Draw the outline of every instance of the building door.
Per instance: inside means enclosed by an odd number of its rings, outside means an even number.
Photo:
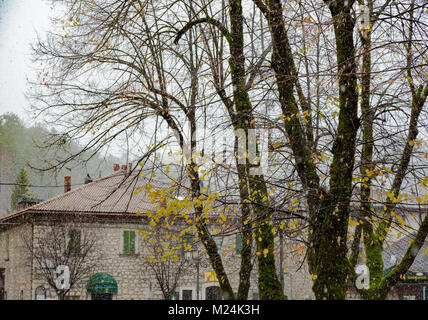
[[[220,287],[216,286],[210,286],[206,288],[205,295],[205,299],[208,300],[221,300],[221,292]]]
[[[191,290],[182,290],[182,300],[192,300],[193,291]]]
[[[5,298],[4,294],[5,290],[5,269],[1,268],[0,268],[0,300],[4,300]]]

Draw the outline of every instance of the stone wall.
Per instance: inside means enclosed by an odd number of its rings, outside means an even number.
[[[92,220],[94,221],[78,222],[70,220],[65,222],[69,228],[80,229],[83,235],[90,234],[97,239],[97,252],[102,254],[101,258],[97,258],[98,263],[95,270],[72,289],[69,295],[81,299],[91,299],[86,290],[86,285],[91,275],[101,271],[107,273],[115,278],[118,284],[118,293],[113,295],[113,299],[164,299],[154,274],[144,261],[148,258],[144,252],[140,234],[137,233],[136,246],[136,253],[131,255],[122,253],[123,243],[123,230],[141,230],[146,226],[140,222],[122,220],[118,221],[104,219]],[[4,248],[3,242],[6,233],[10,234],[10,258],[8,262],[0,258],[0,267],[6,268],[6,281],[7,299],[20,299],[20,293],[23,289],[23,299],[30,299],[30,294],[34,300],[36,287],[43,285],[47,290],[46,294],[47,298],[55,298],[56,294],[45,281],[37,278],[37,263],[33,261],[33,273],[30,272],[30,264],[29,253],[24,249],[21,234],[31,234],[31,227],[28,223],[0,233],[0,248]],[[285,249],[289,247],[289,251],[285,250],[284,274],[284,290],[289,299],[312,299],[313,295],[311,290],[312,282],[305,263],[301,263],[303,256],[297,256],[293,252],[294,258],[291,258],[294,246],[285,245]],[[229,279],[234,290],[236,293],[238,287],[240,258],[235,251],[235,234],[223,238],[221,253]],[[176,290],[182,297],[182,290],[191,289],[194,300],[196,296],[196,268],[194,264],[190,263],[187,270],[180,279],[179,284]],[[218,286],[217,282],[212,279],[206,278],[212,270],[206,258],[201,262],[199,276],[200,282],[201,298],[205,299],[205,289],[210,286]],[[258,295],[257,280],[257,268],[256,257],[254,256],[254,265],[248,299],[257,299]],[[47,231],[50,227],[46,221],[35,221],[34,232],[35,238]],[[29,282],[33,277],[33,284]]]
[[[27,224],[14,226],[12,225],[4,231],[0,233],[0,268],[5,268],[5,293],[6,299],[13,300],[30,299],[31,289],[31,278],[29,252],[23,240],[23,235],[31,236],[31,226]],[[9,239],[9,254],[7,258],[6,251],[7,236]]]

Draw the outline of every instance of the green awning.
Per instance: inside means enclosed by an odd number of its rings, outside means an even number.
[[[106,273],[100,272],[101,273],[97,273],[91,277],[88,283],[87,288],[87,292],[90,293],[116,293],[118,292],[118,288],[116,280],[110,275]]]

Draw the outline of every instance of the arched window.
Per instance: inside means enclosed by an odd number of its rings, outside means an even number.
[[[35,299],[38,300],[45,300],[46,298],[46,288],[43,286],[38,286],[35,290]]]

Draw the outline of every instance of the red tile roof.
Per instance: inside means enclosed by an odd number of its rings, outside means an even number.
[[[141,176],[135,174],[127,175],[123,170],[115,173],[55,197],[1,218],[0,222],[27,212],[53,212],[76,213],[96,213],[108,214],[112,213],[131,214],[148,210],[154,210],[159,203],[158,202],[152,203],[145,188],[148,184],[152,185],[153,190],[169,188],[173,188],[173,184]],[[177,184],[174,193],[184,195],[187,193],[184,187],[178,188]]]

